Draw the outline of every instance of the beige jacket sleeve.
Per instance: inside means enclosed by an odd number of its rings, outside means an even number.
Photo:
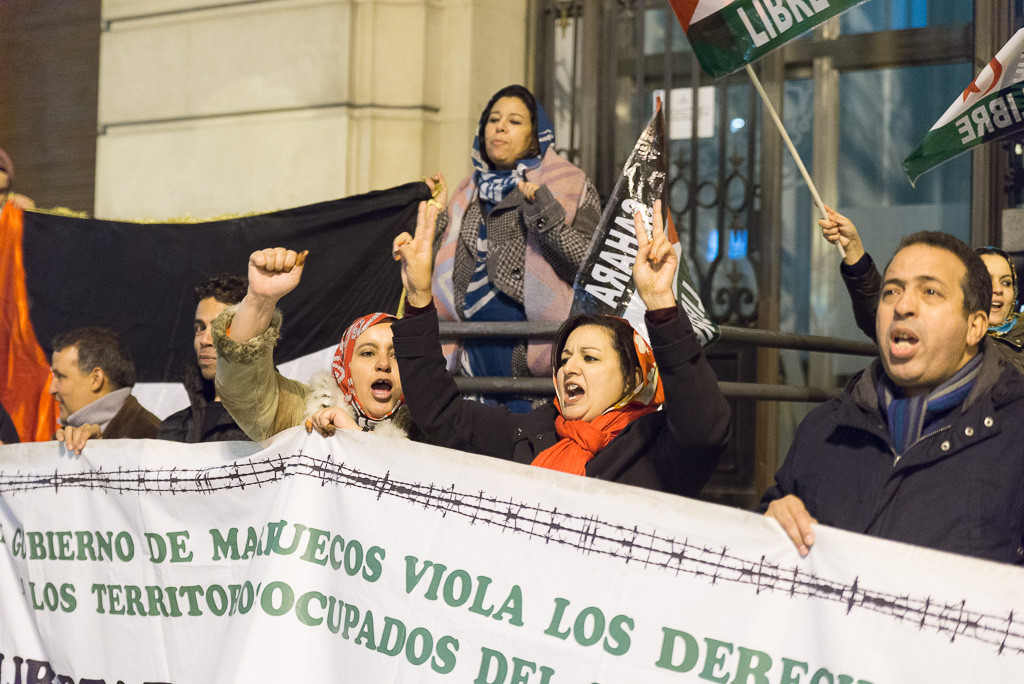
[[[276,311],[269,327],[264,333],[243,343],[228,337],[227,332],[235,314],[236,306],[228,306],[215,320],[212,327],[213,340],[218,354],[218,361],[215,385],[217,393],[226,410],[250,439],[261,441],[285,429],[302,424],[305,411],[306,397],[310,390],[307,385],[284,377],[274,369],[273,350],[279,338],[282,319],[280,311]]]

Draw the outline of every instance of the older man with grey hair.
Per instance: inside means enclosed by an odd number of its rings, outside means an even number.
[[[155,438],[160,420],[142,406],[130,393],[135,381],[135,367],[127,349],[113,330],[92,326],[73,330],[54,337],[51,367],[52,377],[49,391],[58,403],[60,426],[55,437],[78,455],[90,438]]]

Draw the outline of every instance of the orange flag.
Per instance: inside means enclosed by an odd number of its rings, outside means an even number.
[[[10,415],[23,442],[51,440],[57,425],[57,410],[54,400],[48,393],[50,373],[48,359],[37,341],[30,319],[22,253],[23,210],[9,203],[0,209],[0,359],[4,360],[0,372],[0,402]]]

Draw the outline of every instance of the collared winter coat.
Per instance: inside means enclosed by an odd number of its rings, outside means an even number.
[[[130,439],[150,439],[155,438],[160,421],[156,416],[144,408],[133,395],[129,395],[121,407],[110,421],[102,432],[102,438],[107,439],[125,438]]]
[[[245,440],[250,439],[220,403],[208,398],[207,382],[212,387],[212,382],[204,380],[197,366],[193,364],[186,369],[183,383],[190,401],[189,406],[170,415],[161,422],[156,435],[157,439],[189,443],[198,443],[218,441]]]
[[[982,345],[984,356],[977,382],[965,402],[939,427],[917,441],[897,460],[884,416],[878,406],[875,374],[880,372],[879,359],[852,379],[843,395],[814,409],[801,423],[785,461],[776,475],[776,483],[762,498],[761,511],[772,501],[791,493],[802,499],[809,512],[822,524],[878,537],[1006,563],[1024,564],[1024,377],[995,351],[996,342],[986,338]]]

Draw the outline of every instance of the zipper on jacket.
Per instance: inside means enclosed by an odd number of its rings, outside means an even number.
[[[920,437],[908,447],[904,452],[905,453],[913,448],[923,440],[937,435],[946,430],[951,429],[952,425],[948,424],[926,435]],[[893,447],[889,445],[890,450],[894,455],[894,459],[893,468],[897,465],[902,455],[896,453]]]

